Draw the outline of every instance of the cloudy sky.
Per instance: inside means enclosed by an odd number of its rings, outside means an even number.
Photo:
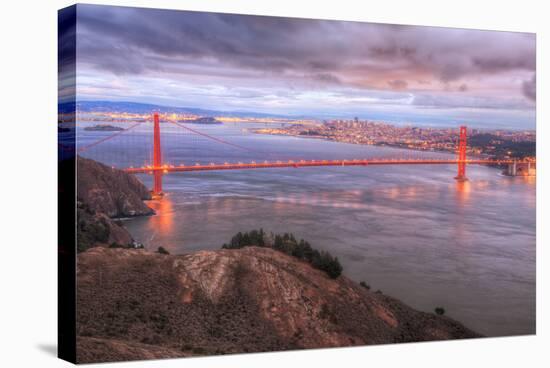
[[[118,100],[215,109],[310,115],[322,118],[341,117],[383,118],[394,121],[419,121],[431,124],[467,119],[472,125],[496,127],[535,128],[536,46],[534,34],[315,20],[80,5],[77,12],[77,95],[80,100]]]

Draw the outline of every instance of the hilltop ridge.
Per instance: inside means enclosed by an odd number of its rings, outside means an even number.
[[[195,252],[181,255],[168,255],[133,249],[111,249],[98,247],[79,254],[77,267],[78,281],[77,305],[78,361],[84,363],[118,360],[236,353],[379,344],[481,337],[481,336],[448,317],[417,311],[391,297],[365,289],[344,276],[333,279],[305,262],[268,248],[252,247]]]

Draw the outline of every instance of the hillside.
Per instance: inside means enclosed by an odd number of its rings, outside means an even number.
[[[80,363],[135,359],[267,351],[466,338],[481,336],[449,318],[417,311],[390,297],[367,290],[343,276],[331,280],[326,274],[295,258],[268,248],[252,247],[197,252],[183,255],[167,255],[132,249],[111,249],[98,247],[79,254],[77,266],[77,331],[78,337],[77,356]]]

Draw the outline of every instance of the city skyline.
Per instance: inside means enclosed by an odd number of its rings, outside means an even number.
[[[536,79],[535,34],[416,26],[406,26],[353,22],[255,16],[150,9],[78,5],[86,10],[78,14],[77,62],[78,78],[77,99],[82,100],[104,100],[129,101],[232,111],[254,111],[287,115],[306,115],[319,118],[350,117],[356,115],[366,118],[393,121],[409,121],[433,124],[466,119],[477,127],[535,129]]]

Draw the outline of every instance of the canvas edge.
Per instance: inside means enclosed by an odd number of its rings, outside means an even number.
[[[58,173],[57,177],[58,181],[58,289],[58,357],[72,363],[76,363],[76,183],[76,132],[73,124],[69,123],[69,131],[65,131],[59,126],[59,122],[69,116],[76,117],[76,20],[77,6],[73,5],[68,7],[58,10]],[[71,111],[66,110],[67,106]]]

